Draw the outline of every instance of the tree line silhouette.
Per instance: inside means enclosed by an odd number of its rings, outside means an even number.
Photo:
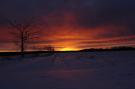
[[[135,51],[135,47],[127,46],[114,46],[116,47],[104,48],[94,48],[79,50],[82,51],[133,51],[131,50]]]

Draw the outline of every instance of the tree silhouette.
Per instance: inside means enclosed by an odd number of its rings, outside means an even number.
[[[55,51],[55,47],[53,46],[47,45],[49,46],[42,46],[44,47],[37,46],[33,46],[33,49],[37,51],[45,51],[54,52]]]
[[[55,49],[53,46],[46,46],[45,45],[44,50],[52,52],[56,50]]]
[[[39,36],[41,32],[40,31],[36,29],[37,30],[31,29],[33,28],[35,24],[32,23],[34,22],[28,23],[23,23],[19,24],[15,21],[7,20],[9,24],[12,28],[13,28],[15,29],[10,32],[11,34],[14,38],[14,43],[18,46],[19,46],[20,51],[22,56],[24,56],[24,53],[28,44],[29,43],[33,41],[38,38],[39,38]]]

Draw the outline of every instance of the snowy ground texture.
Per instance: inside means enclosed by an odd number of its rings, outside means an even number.
[[[119,51],[115,52],[111,51],[113,52],[93,52],[63,53],[57,53],[51,56],[47,57],[30,58],[26,58],[20,61],[20,59],[18,62],[17,58],[13,58],[16,60],[12,60],[12,62],[6,64],[6,63],[0,65],[0,89],[135,89],[135,51]]]

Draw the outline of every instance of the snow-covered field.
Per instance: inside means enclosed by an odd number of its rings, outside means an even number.
[[[11,62],[5,63],[0,65],[0,89],[135,89],[135,51],[113,51],[111,52],[93,52],[63,53],[57,53],[51,56],[46,57],[30,58],[26,58],[22,60],[16,60],[17,58]]]

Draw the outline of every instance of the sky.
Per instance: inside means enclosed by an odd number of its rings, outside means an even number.
[[[25,24],[29,22],[30,23],[35,24],[28,30],[36,29],[40,30],[41,34],[42,32],[42,37],[33,44],[30,45],[34,46],[43,47],[47,45],[49,45],[53,46],[58,50],[77,50],[91,48],[103,48],[115,46],[135,46],[135,1],[133,0],[0,0],[0,50],[11,50],[16,49],[16,48],[12,42],[13,38],[9,32],[14,31],[14,28],[10,26],[7,20],[5,19],[8,19],[12,21],[17,21],[15,22],[19,24],[21,23]]]

